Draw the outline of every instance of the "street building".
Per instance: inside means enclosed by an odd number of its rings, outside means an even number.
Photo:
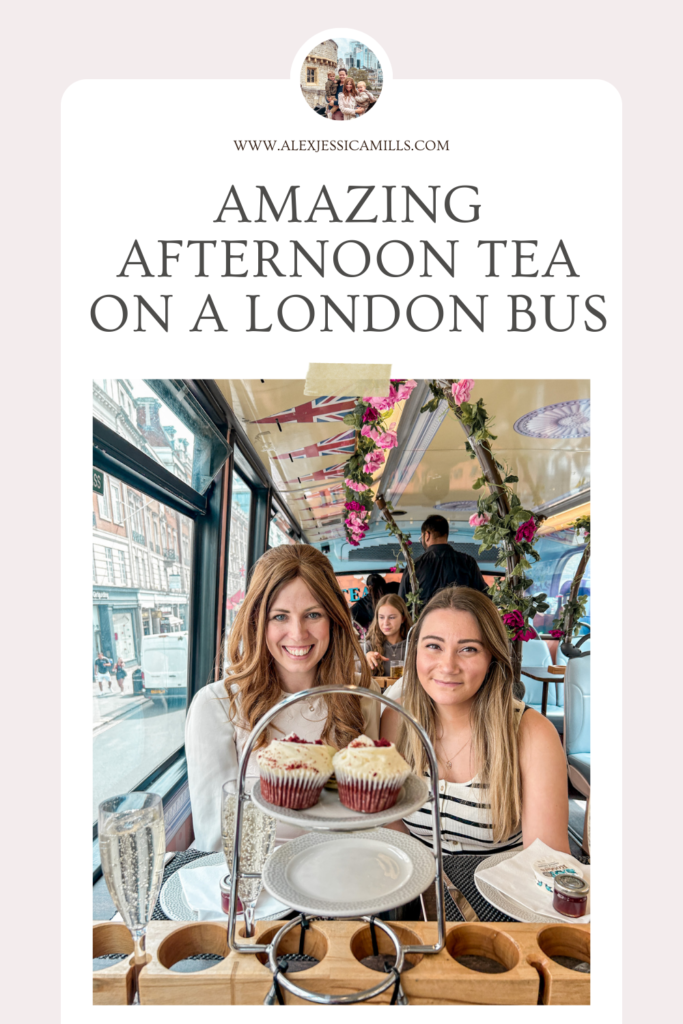
[[[142,636],[188,629],[192,547],[192,521],[108,474],[102,474],[102,493],[93,493],[93,661],[100,650],[114,662],[121,657],[129,674],[139,665]],[[92,382],[95,416],[187,483],[191,482],[192,463],[188,438],[176,437],[177,429],[160,423],[161,400],[151,396],[135,396],[132,382],[124,380],[100,380]]]

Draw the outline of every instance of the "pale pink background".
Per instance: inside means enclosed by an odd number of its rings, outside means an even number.
[[[57,681],[61,637],[68,637],[69,613],[58,610],[59,525],[53,511],[59,484],[59,118],[61,93],[80,78],[288,78],[293,53],[317,29],[342,20],[341,9],[262,0],[249,6],[204,0],[60,0],[6,4],[3,20],[3,194],[5,214],[2,250],[3,309],[5,496],[2,506],[6,576],[2,593],[4,749],[12,769],[3,772],[4,867],[2,902],[6,938],[4,1006],[48,1022],[58,1018],[57,850],[37,846],[37,834],[54,836],[58,827],[59,690]],[[388,52],[396,78],[602,78],[621,92],[624,114],[624,447],[625,513],[637,527],[629,534],[625,565],[628,655],[624,660],[624,793],[632,824],[648,809],[625,849],[624,876],[634,887],[625,916],[624,1021],[667,1019],[676,987],[635,961],[636,954],[679,949],[673,938],[678,906],[655,892],[650,880],[667,876],[657,857],[671,854],[670,867],[678,864],[678,775],[673,756],[674,744],[663,742],[663,720],[681,723],[664,709],[680,706],[680,671],[675,670],[680,624],[662,610],[681,607],[673,595],[677,530],[673,524],[680,475],[673,418],[680,404],[673,365],[680,346],[680,319],[673,305],[679,283],[675,273],[676,231],[680,229],[680,6],[669,0],[651,0],[646,4],[585,0],[555,5],[545,0],[491,0],[478,4],[434,0],[429,6],[374,0],[346,19],[377,39]],[[26,937],[33,939],[35,959],[25,954]],[[600,684],[620,686],[618,678]]]

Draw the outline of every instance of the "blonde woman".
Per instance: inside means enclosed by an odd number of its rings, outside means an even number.
[[[228,643],[229,667],[225,678],[199,690],[187,713],[185,744],[196,846],[205,851],[220,850],[220,807],[222,783],[237,776],[240,757],[248,738],[262,717],[287,695],[320,686],[343,683],[380,690],[371,678],[350,618],[348,607],[328,559],[310,545],[283,545],[266,552],[255,565],[244,602],[238,612]],[[310,742],[319,739],[341,748],[361,733],[378,738],[380,702],[349,694],[333,694],[293,704],[279,713],[258,741],[257,750],[271,739],[294,733]],[[278,822],[276,840],[280,842],[302,833],[298,830]],[[247,769],[247,776],[259,776],[254,750]],[[355,674],[354,659],[360,663],[360,675]]]
[[[568,803],[566,765],[559,737],[551,722],[512,696],[513,675],[506,632],[498,612],[488,596],[466,587],[451,587],[438,592],[426,606],[411,635],[399,700],[428,732],[438,758],[442,842],[444,853],[496,851],[526,847],[538,837],[556,851],[568,853]],[[428,774],[424,751],[415,730],[393,709],[385,709],[380,733],[396,743],[418,774]],[[412,834],[428,843],[433,835],[430,804],[390,827]]]
[[[380,599],[375,608],[375,613],[363,646],[372,675],[385,675],[385,667],[387,662],[392,659],[404,661],[406,653],[406,637],[412,625],[412,620],[404,601],[398,595],[388,594]]]
[[[362,112],[357,109],[356,92],[356,88],[354,80],[350,77],[346,77],[343,83],[343,89],[338,98],[339,109],[343,115],[344,121],[355,119],[357,113]]]

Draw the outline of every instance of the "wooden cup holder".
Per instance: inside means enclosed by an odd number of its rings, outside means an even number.
[[[553,957],[567,957],[590,964],[590,931],[588,926],[558,924],[542,927],[537,936],[537,943],[542,955],[538,960],[531,960],[543,979],[542,1000],[544,1004],[561,1004],[567,1002],[590,1004],[590,973],[578,972],[556,962]]]
[[[295,928],[285,934],[278,946],[277,955],[279,957],[289,954],[296,954],[300,952],[319,961],[323,961],[328,952],[329,941],[325,933],[318,928],[315,924],[311,924],[304,932],[303,948],[300,942],[301,932],[300,928]],[[258,934],[258,944],[270,944],[283,924],[278,922],[275,926],[267,927]],[[255,955],[261,964],[268,965],[268,954],[260,953]],[[298,970],[309,969],[316,965],[312,964],[307,968],[302,963]]]
[[[483,1005],[588,1004],[590,1000],[590,976],[557,964],[551,957],[568,956],[585,961],[590,959],[590,925],[573,924],[482,923],[447,923],[446,947],[437,954],[406,954],[411,966],[401,974],[401,985],[410,1005]],[[228,949],[226,924],[215,922],[151,922],[147,936],[148,960],[139,973],[140,1003],[148,1005],[260,1005],[272,988],[272,976],[263,954],[238,954]],[[335,995],[350,994],[373,987],[378,981],[378,970],[359,962],[374,954],[370,926],[364,921],[315,920],[304,933],[303,952],[319,961],[300,974],[302,989]],[[94,1003],[127,1003],[132,999],[132,970],[130,956],[108,968],[93,973]],[[125,927],[107,922],[93,925],[94,956],[115,952],[132,952],[132,943]],[[435,944],[437,937],[436,922],[389,922],[403,944]],[[206,952],[224,957],[206,970],[182,974],[171,969],[181,959]],[[257,921],[255,938],[240,941],[269,943],[285,922]],[[483,973],[466,965],[468,957],[487,957],[505,968],[499,973]],[[283,937],[278,954],[298,953],[301,931],[295,926]],[[393,956],[393,944],[380,928],[376,928],[378,954]],[[290,1005],[312,1005],[286,992],[283,999]],[[390,989],[371,1001],[374,1005],[390,1003]]]
[[[365,925],[353,935],[350,945],[352,955],[360,962],[374,955],[374,950],[370,925]],[[402,945],[419,945],[423,943],[422,937],[407,927],[394,922],[389,922],[390,927],[398,937]],[[375,927],[375,934],[377,950],[380,957],[395,957],[395,948],[389,936],[379,928]],[[419,964],[423,958],[423,954],[410,953],[405,955],[404,971],[410,970]],[[374,970],[382,970],[382,967],[370,967]]]
[[[93,926],[93,959],[113,954],[124,954],[122,959],[113,960],[110,965],[93,972],[93,1004],[127,1004],[132,1001],[134,989],[133,984],[134,979],[130,958],[135,950],[130,930],[123,924],[108,922],[100,922]]]
[[[485,958],[498,964],[507,972],[517,967],[521,956],[521,949],[511,936],[503,931],[481,924],[465,924],[458,928],[451,930],[447,936],[446,948],[450,956],[458,962],[468,958]],[[468,970],[476,969],[466,964]]]
[[[156,952],[159,963],[165,968],[169,970],[177,963],[191,956],[202,954],[213,954],[226,958],[230,952],[227,940],[227,931],[225,925],[209,922],[190,924],[176,930],[164,938],[160,943]]]

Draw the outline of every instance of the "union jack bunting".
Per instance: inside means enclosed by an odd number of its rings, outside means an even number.
[[[355,407],[357,399],[353,397],[322,396],[309,402],[285,410],[277,414],[250,422],[255,424],[284,423],[309,423],[342,422],[345,415],[353,411]]]
[[[316,482],[325,482],[343,474],[345,470],[345,463],[342,462],[318,471],[299,477],[287,480],[287,484],[294,484],[299,483],[304,484]]]
[[[304,491],[304,498],[310,508],[316,508],[325,507],[331,505],[338,505],[344,501],[344,490],[343,486],[325,488],[315,491]]]
[[[311,444],[291,452],[275,456],[277,460],[313,458],[328,455],[349,455],[355,451],[355,430],[349,430],[323,441]]]
[[[314,520],[318,521],[337,516],[344,512],[344,503],[313,508],[308,509],[313,515],[305,517],[302,515],[300,516],[301,522]]]

